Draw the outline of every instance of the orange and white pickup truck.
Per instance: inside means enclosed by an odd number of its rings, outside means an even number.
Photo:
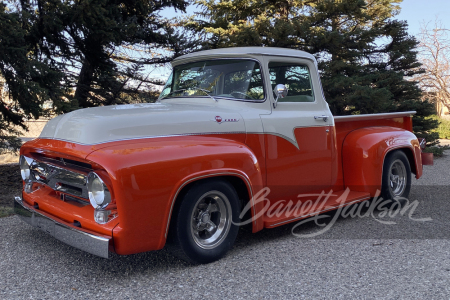
[[[82,109],[59,116],[49,121],[38,138],[24,144],[21,149],[20,167],[23,180],[23,194],[15,199],[15,211],[24,221],[77,248],[105,258],[112,252],[123,255],[161,249],[167,245],[177,255],[193,263],[206,263],[219,259],[231,248],[238,233],[239,224],[248,220],[254,232],[283,225],[327,211],[369,199],[379,194],[386,199],[407,197],[410,190],[412,172],[418,179],[422,174],[422,152],[420,143],[412,131],[412,111],[407,112],[333,117],[323,95],[315,57],[302,51],[276,48],[247,47],[210,50],[181,56],[173,61],[173,71],[156,103],[119,105]],[[266,207],[287,199],[299,208],[306,195],[327,195],[320,205],[302,205],[301,209],[289,214],[269,213]],[[262,190],[266,191],[262,202],[255,198]]]

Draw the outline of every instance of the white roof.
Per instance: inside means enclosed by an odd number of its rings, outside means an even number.
[[[272,47],[232,47],[230,48],[224,48],[209,50],[195,52],[178,57],[173,62],[175,65],[179,61],[189,60],[194,58],[208,56],[236,56],[248,54],[249,55],[262,55],[279,56],[283,56],[305,58],[309,59],[316,62],[314,56],[304,51],[297,50],[284,48]]]

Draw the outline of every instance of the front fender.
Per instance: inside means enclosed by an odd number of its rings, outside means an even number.
[[[203,136],[180,136],[131,141],[100,149],[90,154],[86,159],[103,167],[110,175],[120,218],[120,223],[113,232],[115,251],[120,254],[128,254],[160,249],[164,246],[169,222],[175,199],[183,186],[198,179],[216,176],[235,176],[241,178],[248,187],[251,199],[251,192],[262,188],[262,178],[259,163],[251,150],[242,142],[219,137]]]
[[[343,141],[342,157],[344,176],[344,185],[354,191],[369,192],[372,197],[381,189],[383,166],[384,160],[388,152],[397,149],[402,149],[408,157],[411,165],[411,169],[416,175],[418,179],[422,174],[421,150],[416,136],[409,131],[393,127],[368,127],[355,130],[349,133]]]

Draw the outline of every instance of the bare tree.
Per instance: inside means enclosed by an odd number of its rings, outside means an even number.
[[[419,58],[424,67],[425,72],[419,76],[419,82],[423,91],[432,95],[432,99],[436,102],[438,115],[442,116],[445,106],[450,112],[450,29],[446,29],[436,17],[434,24],[434,28],[430,29],[430,23],[422,24],[419,39],[420,42],[419,47]]]

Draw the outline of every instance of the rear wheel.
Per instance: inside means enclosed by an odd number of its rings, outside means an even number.
[[[395,150],[397,151],[390,152],[386,157],[383,167],[383,175],[381,196],[385,199],[393,200],[393,204],[396,201],[400,201],[400,202],[409,196],[411,185],[411,170],[409,162],[407,157],[404,152],[400,150]]]
[[[191,187],[183,197],[180,205],[174,213],[171,224],[169,244],[169,249],[178,257],[192,263],[208,263],[221,258],[232,246],[236,238],[238,231],[238,226],[234,225],[232,221],[238,222],[239,208],[239,200],[236,192],[230,184],[224,181],[223,180],[209,180]]]

